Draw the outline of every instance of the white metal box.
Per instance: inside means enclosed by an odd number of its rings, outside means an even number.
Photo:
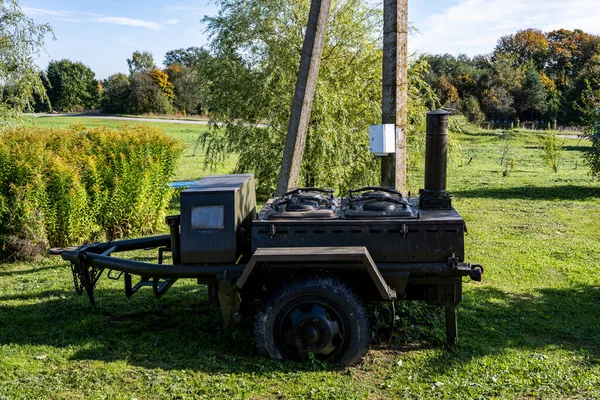
[[[369,127],[370,139],[370,151],[378,156],[385,156],[389,154],[395,153],[395,124],[381,124],[379,125],[372,125]]]

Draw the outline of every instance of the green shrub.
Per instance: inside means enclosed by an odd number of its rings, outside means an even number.
[[[485,123],[486,118],[485,114],[481,110],[478,100],[473,96],[469,96],[461,102],[460,107],[461,112],[469,121],[478,125]]]
[[[542,148],[544,152],[542,156],[547,165],[554,173],[558,172],[560,163],[563,155],[563,151],[564,145],[565,140],[560,140],[556,131],[550,131],[546,133],[541,135],[540,143]]]
[[[165,136],[160,130],[146,127],[127,127],[116,130],[105,128],[88,128],[80,125],[64,129],[47,129],[25,128],[0,134],[0,254],[18,259],[29,258],[46,250],[47,246],[65,246],[106,238],[112,240],[128,235],[152,233],[161,223],[172,194],[168,182],[174,171],[182,151],[181,143]]]

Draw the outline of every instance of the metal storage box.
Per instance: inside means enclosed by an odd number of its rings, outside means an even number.
[[[181,259],[184,264],[235,263],[240,256],[246,249],[245,241],[249,242],[252,221],[256,214],[256,203],[254,181],[253,175],[219,175],[207,177],[195,183],[181,193]]]

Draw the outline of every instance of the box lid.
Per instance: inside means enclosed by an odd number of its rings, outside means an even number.
[[[195,183],[182,191],[182,195],[187,194],[219,192],[232,192],[237,190],[241,187],[248,181],[253,179],[253,174],[229,174],[227,175],[216,175],[208,176]]]

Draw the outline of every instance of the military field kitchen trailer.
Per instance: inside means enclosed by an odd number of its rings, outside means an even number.
[[[427,115],[427,141],[424,189],[415,198],[384,187],[363,187],[340,195],[321,188],[300,188],[269,200],[259,211],[257,207],[253,175],[223,175],[206,177],[181,192],[180,215],[166,218],[171,234],[155,237],[89,244],[74,248],[52,249],[50,254],[59,254],[70,263],[76,291],[86,293],[95,305],[94,288],[105,270],[110,277],[123,276],[126,296],[131,296],[144,287],[150,287],[160,299],[178,279],[193,279],[208,286],[209,296],[220,305],[225,325],[230,328],[239,323],[247,310],[253,313],[256,344],[260,352],[276,359],[304,360],[311,356],[346,366],[359,362],[369,349],[372,332],[366,305],[372,302],[392,302],[406,300],[420,300],[445,307],[447,341],[451,346],[457,339],[456,308],[461,301],[463,278],[481,281],[483,267],[466,263],[464,240],[466,229],[464,220],[454,208],[446,189],[448,112],[438,110]],[[115,257],[118,253],[151,248],[158,249],[157,263],[153,264]],[[172,262],[168,265],[163,262],[165,253],[170,253]],[[259,307],[243,307],[251,302]]]

